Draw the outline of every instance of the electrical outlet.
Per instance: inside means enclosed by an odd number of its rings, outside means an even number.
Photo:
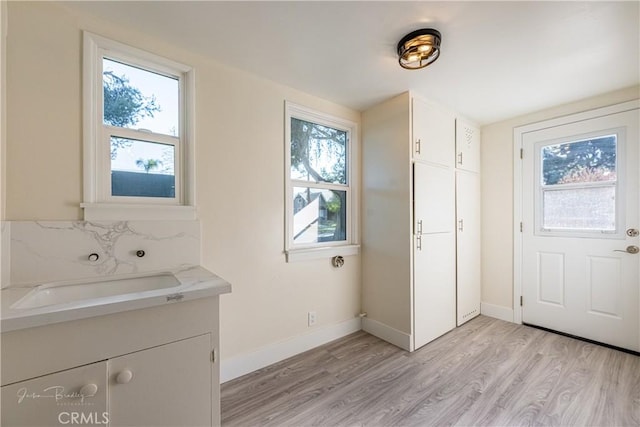
[[[317,316],[315,311],[312,311],[308,312],[308,326],[310,327],[315,325],[316,324]]]

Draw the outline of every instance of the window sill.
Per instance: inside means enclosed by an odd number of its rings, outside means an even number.
[[[196,210],[195,206],[178,206],[156,205],[136,205],[101,203],[81,203],[80,207],[84,209],[84,220],[89,221],[112,220],[196,220]]]
[[[287,262],[294,262],[305,261],[324,258],[324,259],[336,256],[347,256],[358,255],[360,251],[360,245],[345,245],[343,246],[335,246],[315,248],[295,249],[285,251]]]

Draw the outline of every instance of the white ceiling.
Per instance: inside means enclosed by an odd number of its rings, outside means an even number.
[[[410,89],[458,111],[482,125],[545,108],[634,85],[640,83],[640,2],[544,2],[429,2],[370,1],[298,2],[132,1],[112,2],[82,1],[65,3],[68,7],[99,16],[106,20],[132,27],[181,47],[210,57],[218,61],[358,110],[363,110],[386,98]],[[411,31],[423,27],[437,28],[443,36],[441,57],[433,65],[418,71],[404,70],[397,64],[396,45],[400,38]]]

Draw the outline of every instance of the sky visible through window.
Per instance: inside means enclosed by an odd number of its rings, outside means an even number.
[[[155,97],[155,102],[159,107],[159,111],[153,112],[153,117],[147,116],[141,117],[135,125],[127,127],[139,130],[144,130],[169,135],[177,136],[179,132],[179,83],[176,79],[124,64],[104,58],[103,63],[103,72],[112,72],[115,76],[127,78],[129,86],[137,88],[145,98]],[[152,172],[157,173],[174,174],[173,146],[150,143],[135,143],[118,148],[116,157],[112,161],[112,170],[134,171],[138,172],[145,171],[137,162],[141,159],[145,161],[152,159],[160,161],[160,166]]]

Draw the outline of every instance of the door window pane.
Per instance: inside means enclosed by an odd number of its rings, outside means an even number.
[[[550,185],[610,181],[616,181],[616,158],[617,154],[616,145],[616,134],[592,139],[547,146],[542,148],[542,185],[546,186]]]
[[[291,179],[304,181],[333,183],[338,184],[347,184],[347,132],[329,127],[291,117]]]
[[[616,203],[615,196],[616,190],[615,186],[606,186],[602,187],[580,188],[547,190],[543,192],[543,228],[548,229],[604,231],[615,231]]]
[[[293,234],[295,243],[314,243],[346,240],[346,191],[329,190],[306,187],[293,187]]]
[[[112,196],[145,197],[156,197],[175,198],[175,147],[171,145],[116,137],[111,137],[111,188]]]
[[[542,146],[540,154],[541,163],[540,167],[541,173],[540,185],[542,209],[542,230],[616,232],[617,152],[617,135],[607,135],[598,137],[552,145]]]

